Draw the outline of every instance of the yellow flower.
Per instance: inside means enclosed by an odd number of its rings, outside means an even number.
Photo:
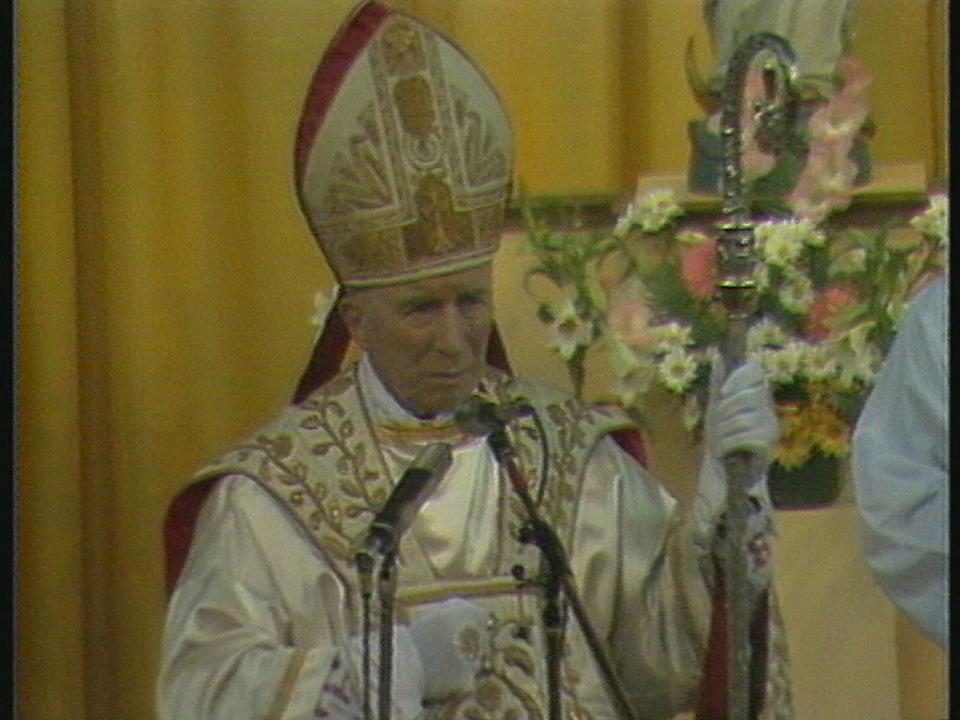
[[[774,458],[779,464],[785,468],[792,469],[802,466],[811,457],[812,449],[799,438],[795,438],[782,440],[775,449]]]
[[[911,219],[910,225],[918,231],[931,237],[938,238],[944,245],[948,236],[949,226],[948,218],[949,212],[949,200],[946,194],[931,195],[927,210]]]
[[[776,407],[780,421],[781,437],[774,453],[774,459],[784,467],[791,468],[797,467],[806,462],[815,451],[834,457],[843,457],[849,452],[850,442],[850,429],[848,424],[829,403],[816,397],[803,402],[782,403]]]
[[[812,451],[803,432],[802,418],[800,417],[801,405],[797,403],[783,403],[776,406],[780,427],[780,439],[774,451],[774,459],[784,467],[789,468],[797,467],[806,462]]]
[[[634,227],[639,227],[644,233],[655,234],[661,231],[677,217],[684,213],[677,201],[675,193],[671,188],[657,188],[644,193],[638,192],[628,206],[626,210],[619,219],[614,230],[614,236],[623,237]]]

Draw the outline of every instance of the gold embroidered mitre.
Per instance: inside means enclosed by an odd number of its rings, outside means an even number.
[[[452,41],[413,18],[374,2],[365,2],[352,13],[327,50],[310,84],[294,150],[298,198],[313,234],[341,284],[347,287],[375,286],[425,278],[487,263],[497,248],[512,174],[513,148],[511,125],[497,92],[471,60]]]

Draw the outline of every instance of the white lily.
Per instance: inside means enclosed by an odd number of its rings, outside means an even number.
[[[570,359],[578,347],[589,345],[593,338],[593,325],[579,316],[572,300],[568,298],[560,309],[551,325],[551,339],[549,345],[557,351],[565,361]]]

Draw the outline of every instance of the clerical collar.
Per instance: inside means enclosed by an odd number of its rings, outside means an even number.
[[[392,393],[385,386],[375,371],[367,353],[363,353],[358,364],[358,379],[372,419],[378,425],[408,427],[437,428],[450,428],[453,424],[453,412],[440,413],[431,419],[419,418],[401,405]]]

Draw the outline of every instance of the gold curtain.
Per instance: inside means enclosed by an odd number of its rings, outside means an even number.
[[[286,403],[311,346],[312,296],[331,280],[299,214],[292,186],[291,152],[302,96],[317,59],[354,0],[33,0],[16,4],[17,160],[17,675],[18,715],[33,720],[68,718],[150,718],[164,607],[160,527],[167,503],[195,467],[256,427]],[[398,0],[392,5],[417,13],[456,37],[489,72],[511,109],[518,131],[520,181],[533,193],[628,193],[636,174],[682,174],[687,152],[685,123],[700,115],[683,79],[683,44],[693,34],[704,62],[708,51],[698,2],[671,0]],[[863,36],[883,29],[883,41],[861,53],[878,80],[874,94],[880,130],[873,147],[878,160],[921,162],[935,168],[938,119],[930,88],[943,83],[943,67],[931,65],[924,54],[928,3],[918,0],[862,1]],[[526,307],[520,288],[500,286],[498,303]],[[544,359],[518,368],[536,377]],[[928,99],[901,100],[905,88]]]

